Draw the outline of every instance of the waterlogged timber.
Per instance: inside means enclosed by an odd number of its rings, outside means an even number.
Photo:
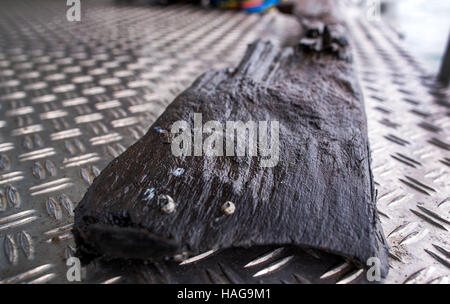
[[[257,123],[253,121],[248,121],[245,123],[241,121],[227,121],[225,129],[220,121],[209,121],[202,125],[202,113],[194,113],[193,117],[194,127],[192,131],[187,121],[179,120],[172,124],[171,129],[171,140],[167,143],[171,143],[171,151],[174,156],[214,156],[218,157],[227,156],[256,156],[260,155],[259,164],[263,167],[273,167],[277,165],[279,158],[279,121],[261,121]],[[203,141],[203,137],[206,132],[207,138]],[[267,130],[270,125],[270,132]]]
[[[150,129],[147,134],[107,166],[95,180],[75,210],[74,234],[79,253],[85,255],[138,259],[161,260],[178,256],[189,256],[215,249],[261,245],[292,245],[317,248],[343,256],[363,267],[369,258],[376,257],[381,261],[381,274],[386,276],[388,269],[387,247],[376,211],[374,185],[371,173],[366,120],[362,98],[353,69],[342,25],[329,15],[332,10],[328,1],[310,1],[310,11],[302,21],[305,30],[303,38],[298,46],[280,49],[268,42],[256,42],[250,46],[238,67],[233,70],[216,70],[205,73],[188,89],[177,97]],[[275,166],[260,166],[262,155],[226,156],[201,156],[173,155],[171,147],[176,134],[170,134],[172,124],[180,120],[193,125],[194,113],[201,113],[204,121],[243,121],[277,121],[279,125],[279,159]],[[203,132],[204,140],[209,136]]]

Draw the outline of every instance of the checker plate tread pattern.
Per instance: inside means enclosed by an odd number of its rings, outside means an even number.
[[[0,12],[0,283],[66,283],[66,259],[72,256],[75,248],[71,231],[74,208],[92,181],[107,164],[143,135],[174,97],[187,87],[199,75],[209,69],[233,66],[241,57],[248,43],[260,37],[280,44],[295,32],[295,22],[274,12],[263,15],[201,9],[188,6],[157,7],[145,5],[125,5],[110,1],[82,2],[81,22],[67,22],[65,1],[40,1],[2,1]],[[371,23],[349,10],[348,23],[352,33],[356,62],[365,98],[380,217],[390,248],[390,273],[385,283],[441,283],[449,281],[450,148],[449,91],[435,85],[432,78],[400,43],[394,33],[380,23]],[[174,262],[138,265],[96,262],[83,269],[83,282],[100,283],[144,282],[149,283],[199,282],[220,283],[341,283],[364,282],[363,272],[338,257],[310,249],[263,247],[209,252],[179,264]]]

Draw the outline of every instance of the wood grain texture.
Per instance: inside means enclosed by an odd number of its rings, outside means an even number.
[[[316,248],[344,256],[363,267],[369,257],[380,257],[383,276],[388,272],[388,251],[376,212],[374,188],[370,167],[366,120],[362,98],[346,44],[337,42],[338,48],[311,48],[303,43],[295,47],[280,49],[268,42],[258,41],[251,45],[236,70],[216,70],[205,73],[189,88],[178,96],[142,138],[107,166],[95,180],[75,210],[74,236],[80,253],[98,256],[160,260],[184,251],[192,255],[212,249],[261,245],[293,245]],[[170,144],[166,144],[154,127],[168,130],[175,121],[184,120],[193,124],[193,113],[202,113],[204,122],[211,120],[224,121],[278,121],[280,125],[280,152],[278,164],[274,167],[260,167],[260,157],[240,157],[172,156]],[[157,198],[161,195],[170,195],[176,204],[175,212],[163,213]],[[235,212],[229,216],[223,213],[222,206],[227,200],[235,204]],[[314,39],[327,39],[326,24]],[[178,168],[185,169],[181,175],[174,175],[172,171]],[[341,37],[344,32],[340,31],[330,37]],[[336,33],[331,26],[327,33]],[[153,195],[149,195],[149,189],[154,189]]]

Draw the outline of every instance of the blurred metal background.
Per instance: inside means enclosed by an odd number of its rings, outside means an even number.
[[[1,1],[0,6],[0,283],[66,283],[66,259],[74,254],[74,243],[70,231],[73,220],[72,210],[96,175],[113,159],[144,134],[169,103],[201,73],[212,68],[232,66],[240,59],[248,43],[258,38],[284,43],[297,33],[297,22],[274,11],[263,15],[204,9],[188,6],[157,7],[138,4],[128,5],[111,1],[82,1],[81,22],[68,22],[66,18],[66,1]],[[401,45],[396,34],[379,22],[370,22],[349,4],[345,10],[355,52],[355,60],[364,92],[380,216],[391,250],[389,283],[448,283],[450,279],[449,213],[450,209],[450,114],[449,91],[434,84],[434,80]],[[210,252],[180,264],[174,262],[133,265],[122,262],[97,262],[83,268],[83,282],[95,283],[148,282],[200,282],[237,283],[241,282],[330,283],[364,282],[364,273],[339,257],[309,249],[268,247]]]

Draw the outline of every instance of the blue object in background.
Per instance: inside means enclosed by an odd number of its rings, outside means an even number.
[[[254,7],[249,8],[245,8],[244,11],[249,12],[259,12],[265,10],[270,7],[278,3],[280,1],[278,0],[265,0],[261,5]]]

